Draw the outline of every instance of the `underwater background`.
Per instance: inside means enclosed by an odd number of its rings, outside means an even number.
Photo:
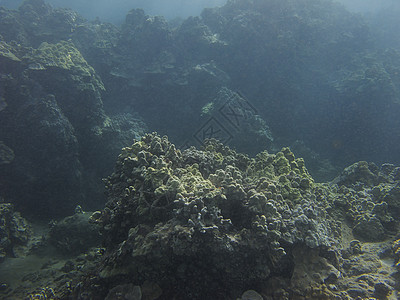
[[[160,1],[72,2],[34,0],[0,1],[0,299],[397,299],[399,288],[400,233],[400,34],[400,5],[394,1],[269,0],[187,1]]]

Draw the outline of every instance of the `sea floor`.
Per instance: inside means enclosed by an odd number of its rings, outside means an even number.
[[[398,287],[399,277],[395,264],[392,247],[395,237],[390,238],[383,242],[371,243],[365,243],[355,240],[351,230],[347,225],[343,223],[342,230],[342,249],[358,248],[358,251],[348,254],[349,250],[344,250],[340,260],[341,270],[336,270],[338,278],[332,282],[326,279],[325,291],[320,290],[322,285],[314,286],[316,273],[322,276],[327,272],[333,272],[329,263],[323,258],[318,255],[318,251],[300,248],[296,252],[295,262],[296,266],[292,277],[289,281],[279,280],[272,284],[273,280],[266,284],[265,290],[257,291],[267,299],[279,299],[279,294],[271,293],[271,288],[278,290],[286,287],[278,287],[285,282],[292,285],[292,289],[299,291],[308,289],[308,296],[298,299],[372,299],[364,295],[374,295],[376,299],[385,299],[392,300],[399,299]],[[32,237],[28,247],[16,249],[16,257],[6,258],[0,265],[0,299],[74,299],[74,290],[80,278],[93,271],[100,261],[101,257],[101,248],[91,248],[87,252],[76,255],[67,255],[60,253],[58,249],[48,244],[45,240],[49,230],[47,224],[34,224]],[[345,291],[347,296],[342,298],[341,291]]]
[[[69,292],[72,294],[73,283],[81,276],[87,273],[88,269],[94,266],[96,259],[100,256],[97,248],[93,248],[84,253],[76,255],[66,255],[47,242],[47,236],[50,229],[47,224],[32,224],[33,233],[28,245],[14,250],[17,257],[7,257],[0,265],[0,299],[18,300],[23,299],[63,299],[63,295]]]

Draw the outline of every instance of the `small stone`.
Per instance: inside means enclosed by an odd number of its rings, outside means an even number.
[[[247,290],[249,291],[245,291],[242,295],[241,300],[263,300],[263,298],[260,294],[253,290]]]

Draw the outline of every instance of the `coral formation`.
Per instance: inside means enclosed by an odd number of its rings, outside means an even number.
[[[222,7],[204,10],[201,17],[191,17],[180,23],[146,15],[140,8],[130,11],[121,27],[96,20],[90,23],[71,10],[53,8],[41,0],[25,0],[17,11],[0,8],[0,191],[19,211],[41,219],[70,215],[78,202],[86,209],[103,207],[103,187],[100,179],[109,174],[121,147],[128,145],[118,157],[114,173],[105,180],[108,203],[104,209],[89,216],[78,209],[74,215],[53,223],[48,235],[30,248],[36,254],[51,249],[77,256],[41,262],[35,270],[28,270],[14,286],[0,282],[0,296],[6,298],[39,298],[113,299],[119,297],[143,299],[394,299],[398,290],[400,193],[400,167],[382,161],[399,162],[400,53],[393,49],[378,49],[371,43],[374,39],[366,21],[331,1],[317,0],[230,0]],[[12,204],[1,202],[0,207],[0,259],[19,255],[19,245],[26,245],[32,234],[26,222],[14,209]],[[166,132],[169,138],[153,134],[144,135],[147,125]],[[317,183],[334,177],[338,170],[357,160],[330,183]],[[90,248],[99,245],[98,225],[101,229],[105,248]],[[310,166],[319,177],[309,175]],[[218,134],[225,133],[225,142]],[[201,149],[189,146],[198,143]],[[281,145],[296,145],[290,149]]]
[[[114,173],[105,180],[108,201],[104,210],[93,213],[89,218],[78,205],[75,215],[60,222],[50,229],[48,242],[72,251],[89,251],[76,259],[67,261],[58,271],[70,278],[67,285],[55,282],[51,286],[57,295],[111,299],[118,294],[135,299],[185,299],[189,298],[240,299],[282,298],[345,299],[365,298],[390,299],[395,294],[396,279],[394,275],[395,269],[388,261],[399,260],[399,243],[390,239],[397,227],[398,211],[383,200],[396,197],[399,176],[397,167],[385,163],[380,167],[362,162],[346,168],[336,180],[328,184],[315,183],[301,158],[296,158],[288,147],[274,154],[264,151],[252,158],[235,151],[215,140],[207,140],[201,150],[192,147],[183,151],[178,150],[166,137],[152,133],[144,136],[122,151],[118,158]],[[98,241],[97,230],[88,228],[87,220],[100,225],[105,249],[87,249]],[[52,269],[47,267],[47,262],[42,277]],[[78,269],[81,264],[88,264],[88,268]],[[90,240],[96,241],[88,246]]]
[[[115,172],[105,181],[109,200],[100,220],[106,245],[110,250],[101,275],[106,278],[122,274],[135,278],[137,283],[141,280],[157,281],[165,293],[177,293],[181,298],[190,295],[197,298],[214,295],[221,295],[229,290],[242,293],[247,286],[254,286],[266,280],[273,274],[287,274],[292,269],[291,254],[294,245],[300,243],[312,248],[329,246],[336,223],[328,216],[322,203],[312,196],[313,181],[305,168],[303,159],[296,159],[291,151],[286,147],[276,154],[260,153],[254,160],[239,154],[214,140],[209,140],[202,151],[191,148],[181,152],[164,137],[153,134],[146,135],[130,147],[125,147],[119,157]],[[173,291],[167,290],[174,285]],[[204,283],[199,286],[194,282]],[[222,282],[220,274],[224,274]]]
[[[390,164],[384,164],[380,167],[372,163],[361,161],[346,168],[337,178],[333,180],[333,185],[329,196],[337,208],[342,207],[345,218],[352,223],[354,234],[365,241],[383,241],[388,237],[396,233],[399,216],[397,201],[399,179],[398,174],[400,169]]]
[[[21,212],[51,217],[68,215],[73,209],[77,202],[84,203],[86,207],[100,208],[98,202],[103,194],[101,180],[112,168],[113,160],[121,147],[129,141],[142,135],[146,126],[140,118],[129,113],[117,114],[111,117],[104,113],[101,95],[104,91],[103,83],[94,70],[82,56],[80,52],[71,42],[63,41],[52,43],[43,42],[36,48],[28,48],[15,43],[1,41],[0,52],[1,75],[0,80],[2,87],[0,92],[1,104],[1,125],[5,130],[0,131],[0,163],[4,166],[0,171],[3,179],[0,184],[3,195],[12,200]],[[19,185],[23,180],[24,186]]]
[[[57,298],[52,288],[48,287],[45,287],[41,289],[40,292],[34,293],[29,294],[26,298],[26,299],[31,300],[44,300],[57,299]]]
[[[342,296],[351,297],[386,297],[392,293],[395,283],[390,275],[393,270],[382,261],[392,255],[386,249],[388,243],[365,244],[357,240],[347,241],[350,231],[366,241],[378,242],[391,235],[396,217],[385,203],[378,198],[377,186],[386,191],[399,180],[396,167],[386,164],[381,167],[360,162],[348,168],[331,184],[317,184],[309,174],[302,159],[296,158],[288,147],[274,154],[263,151],[251,159],[212,139],[205,142],[203,150],[192,148],[180,151],[166,138],[153,133],[146,135],[131,146],[124,148],[118,158],[115,172],[105,180],[108,198],[106,208],[94,219],[101,224],[107,250],[105,260],[99,270],[102,282],[112,283],[116,277],[124,284],[142,285],[144,281],[155,282],[161,287],[163,297],[188,298],[212,297],[224,300],[239,297],[249,287],[264,295],[303,297],[326,299]],[[278,280],[268,292],[263,289],[274,281]]]

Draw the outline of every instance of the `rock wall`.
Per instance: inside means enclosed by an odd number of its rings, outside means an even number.
[[[17,153],[16,144],[9,138],[17,123],[24,128],[24,121],[16,116],[16,107],[27,107],[30,114],[32,104],[53,97],[51,109],[60,115],[60,124],[52,124],[65,134],[58,143],[66,144],[58,161],[72,160],[71,164],[59,166],[68,177],[61,203],[88,201],[94,207],[101,192],[92,197],[87,195],[101,188],[98,179],[112,171],[112,157],[117,155],[118,149],[143,133],[144,121],[150,129],[166,134],[182,149],[193,145],[200,146],[205,138],[217,138],[236,149],[253,155],[265,149],[274,152],[286,145],[301,146],[300,154],[309,162],[310,171],[319,181],[333,178],[340,169],[358,160],[374,161],[380,164],[385,161],[398,162],[399,96],[399,55],[396,50],[377,48],[367,22],[330,1],[229,1],[224,7],[204,10],[201,17],[190,17],[180,24],[168,23],[161,17],[147,16],[141,9],[131,10],[120,28],[97,20],[89,22],[69,9],[54,9],[41,0],[27,0],[16,10],[0,9],[1,65],[0,117],[4,131],[0,137],[6,147]],[[31,173],[8,163],[5,178],[12,178],[11,173]],[[53,200],[46,200],[40,208],[44,211]],[[76,191],[70,196],[71,186],[77,186]],[[54,179],[50,172],[41,177]],[[31,165],[46,163],[39,159]],[[44,180],[41,186],[53,186]],[[16,187],[19,180],[10,179]],[[34,181],[36,175],[26,175]],[[46,149],[53,143],[49,138]]]
[[[116,115],[111,118],[104,113],[102,98],[104,86],[100,78],[72,42],[63,40],[52,43],[48,34],[45,39],[39,32],[55,28],[52,34],[63,34],[55,24],[48,28],[50,20],[56,20],[58,13],[39,1],[27,1],[18,12],[0,11],[8,17],[2,18],[2,27],[7,38],[7,30],[14,28],[15,23],[21,22],[24,30],[32,30],[28,23],[34,21],[29,18],[37,18],[36,36],[22,30],[9,41],[0,36],[0,51],[1,85],[0,96],[2,100],[0,115],[1,126],[0,137],[2,144],[1,193],[16,205],[18,210],[24,213],[47,218],[68,215],[78,203],[89,209],[100,208],[104,200],[101,178],[111,171],[113,162],[122,145],[143,134],[145,125],[141,120],[128,113]]]

